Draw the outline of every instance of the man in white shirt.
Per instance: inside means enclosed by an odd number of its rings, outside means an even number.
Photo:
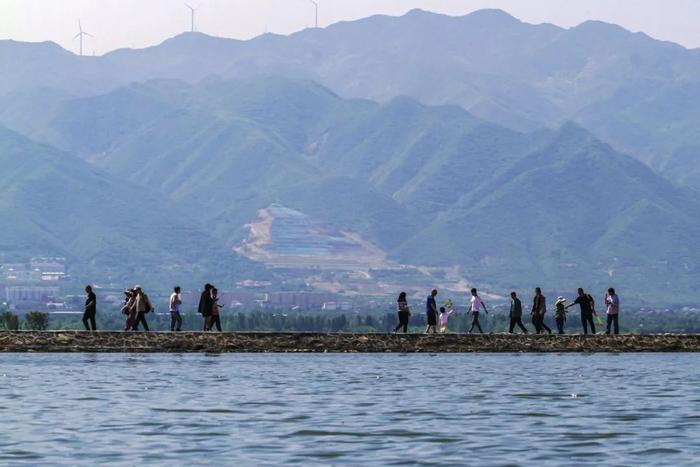
[[[611,334],[611,324],[614,328],[614,334],[619,334],[619,315],[620,303],[618,295],[616,293],[614,288],[609,288],[605,299],[607,319],[607,329],[606,334]]]
[[[469,333],[471,334],[474,328],[477,327],[480,333],[483,334],[483,331],[480,325],[479,320],[479,315],[482,308],[488,315],[488,311],[486,305],[478,295],[476,288],[472,288],[471,293],[472,297],[471,298],[469,311],[473,316],[473,321]]]
[[[171,331],[181,331],[182,319],[180,313],[180,307],[182,303],[181,298],[181,290],[179,286],[176,286],[173,293],[171,294],[169,304],[169,308],[171,315]]]

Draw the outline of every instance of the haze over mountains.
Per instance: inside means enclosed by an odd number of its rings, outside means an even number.
[[[118,51],[102,57],[77,57],[52,44],[0,43],[0,123],[0,148],[5,186],[0,215],[14,226],[1,237],[5,255],[28,250],[70,255],[119,272],[119,250],[146,249],[149,264],[196,264],[200,268],[233,264],[249,272],[256,266],[231,252],[249,234],[246,227],[262,209],[278,203],[339,229],[356,232],[396,262],[432,266],[459,266],[467,279],[499,287],[517,287],[549,282],[561,287],[618,285],[645,298],[663,289],[688,298],[700,277],[699,254],[692,246],[700,231],[700,163],[700,54],[604,23],[590,22],[571,29],[523,23],[500,11],[487,10],[458,18],[417,11],[398,18],[380,16],[284,36],[267,35],[245,42],[186,33],[151,49]],[[137,206],[147,224],[143,230],[115,219],[129,219],[129,206]],[[118,274],[128,273],[134,262],[121,258],[125,265]]]

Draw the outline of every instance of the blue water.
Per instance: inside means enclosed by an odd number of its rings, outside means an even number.
[[[224,355],[4,354],[0,356],[0,464],[129,465],[199,465],[340,464],[391,465],[401,464],[442,465],[700,465],[700,355],[688,354],[497,355],[493,354],[421,355],[338,355],[228,354]]]

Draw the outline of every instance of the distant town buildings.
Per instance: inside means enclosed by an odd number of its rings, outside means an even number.
[[[22,283],[26,284],[46,282],[56,282],[66,278],[66,271],[65,258],[49,257],[37,257],[31,259],[26,263],[8,263],[0,264],[0,281],[5,284],[16,283]]]
[[[0,264],[0,297],[14,310],[42,310],[46,309],[53,310],[61,309],[65,306],[62,301],[58,300],[60,290],[58,283],[66,278],[66,258],[54,257],[34,257],[25,262],[9,262]]]
[[[327,302],[323,304],[322,309],[324,311],[353,311],[353,303],[345,301],[337,302],[331,301],[333,302]]]
[[[49,303],[55,303],[60,291],[59,287],[53,286],[26,285],[25,286],[5,285],[5,301],[14,309],[22,310],[23,309],[31,309],[38,310],[45,309]]]

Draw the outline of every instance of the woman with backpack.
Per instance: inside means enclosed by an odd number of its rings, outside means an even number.
[[[140,323],[143,324],[144,331],[148,332],[149,328],[145,318],[145,315],[151,311],[152,307],[148,297],[138,285],[134,287],[135,297],[133,301],[133,310],[136,314],[135,320],[132,327],[132,331],[137,331]]]

